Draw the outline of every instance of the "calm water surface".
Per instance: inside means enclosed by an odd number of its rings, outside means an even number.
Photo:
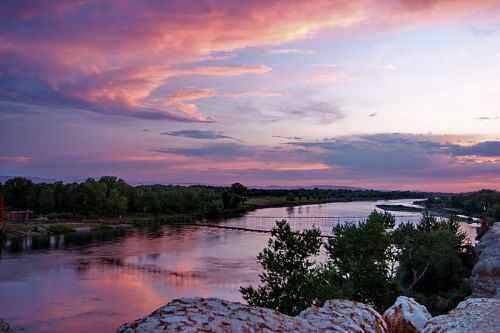
[[[73,245],[58,250],[34,250],[15,253],[4,253],[0,260],[0,316],[26,332],[58,333],[63,332],[113,332],[122,323],[145,315],[174,298],[194,296],[207,297],[220,297],[230,300],[241,301],[239,286],[256,283],[260,269],[255,257],[265,245],[268,238],[267,234],[202,227],[178,227],[166,226],[156,231],[133,231],[122,237],[109,241],[92,242],[85,245]],[[339,203],[303,206],[292,208],[271,208],[254,211],[241,218],[227,220],[220,223],[234,226],[241,225],[262,229],[270,229],[275,222],[266,216],[300,217],[345,216],[341,221],[356,221],[351,216],[367,216],[380,203],[410,203],[414,200],[395,200],[391,201]],[[332,221],[312,218],[292,220],[293,228],[300,229],[315,224],[325,233],[330,232]],[[418,220],[420,214],[401,212],[396,215],[406,215],[398,222]]]

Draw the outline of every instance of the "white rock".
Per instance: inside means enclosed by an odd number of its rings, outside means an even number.
[[[320,329],[320,331],[337,332],[362,333],[383,333],[387,332],[387,326],[382,316],[370,306],[362,303],[345,300],[329,300],[321,307],[311,307],[300,313],[297,317],[306,320],[314,327]]]
[[[312,307],[304,311],[298,317],[291,317],[269,309],[245,305],[213,298],[206,299],[200,298],[174,300],[146,317],[131,323],[122,325],[116,332],[121,333],[191,332],[231,332],[238,333],[267,332],[326,332],[349,333],[387,333],[387,327],[381,315],[376,312],[373,308],[361,303],[339,300],[327,301],[323,307]]]
[[[122,325],[117,332],[126,333],[181,332],[246,332],[307,332],[315,330],[308,323],[296,318],[284,315],[278,312],[268,309],[248,306],[243,304],[231,302],[213,298],[192,298],[190,299],[178,299],[173,301],[144,318],[131,323]]]
[[[418,333],[422,331],[427,321],[431,319],[431,315],[425,307],[417,302],[413,298],[409,298],[404,296],[399,296],[396,301],[395,304],[385,311],[383,316],[391,333]]]
[[[476,252],[479,253],[479,259],[473,269],[471,278],[472,282],[473,296],[479,298],[491,297],[500,298],[500,223],[495,223],[490,229],[481,239],[479,243],[476,247]]]
[[[500,300],[489,298],[471,298],[462,302],[453,310],[447,315],[443,315],[435,317],[428,321],[424,328],[423,333],[442,333],[446,332],[453,333],[496,333],[500,332]]]

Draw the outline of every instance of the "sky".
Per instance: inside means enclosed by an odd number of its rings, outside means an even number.
[[[500,189],[500,0],[246,0],[143,0],[3,0],[0,4],[0,176],[21,176],[68,180],[114,174],[131,183],[196,183],[222,185],[238,181],[249,186],[296,186],[329,185],[432,191],[469,191],[483,188]]]

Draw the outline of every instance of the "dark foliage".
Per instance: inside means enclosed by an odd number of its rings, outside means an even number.
[[[373,212],[365,223],[339,225],[334,228],[334,236],[325,243],[328,257],[325,263],[319,264],[313,259],[320,252],[321,240],[318,230],[313,230],[300,233],[293,232],[285,222],[279,222],[273,231],[269,244],[258,257],[265,271],[261,276],[261,286],[256,289],[250,287],[241,289],[244,297],[250,304],[269,307],[292,315],[309,306],[333,298],[346,298],[370,304],[381,312],[393,303],[398,295],[405,295],[413,297],[426,306],[435,315],[445,313],[470,294],[468,281],[474,260],[470,246],[465,241],[465,236],[459,232],[457,223],[453,218],[447,221],[439,221],[425,214],[419,224],[403,224],[394,229],[394,217],[389,214]]]
[[[477,192],[455,194],[451,195],[444,195],[436,197],[432,197],[424,201],[425,206],[430,209],[441,209],[448,210],[452,213],[459,213],[472,216],[486,216],[496,221],[500,220],[500,192],[491,190],[482,190]]]
[[[420,224],[416,225],[410,224],[404,224],[397,229],[392,236],[395,245],[399,250],[397,258],[400,266],[398,272],[398,281],[406,294],[415,298],[428,307],[429,311],[435,314],[447,312],[456,306],[458,302],[470,294],[470,289],[468,281],[474,261],[472,247],[465,242],[465,235],[459,232],[458,223],[452,218],[446,221],[439,221],[433,217],[424,215]]]
[[[316,284],[318,276],[318,269],[313,257],[319,254],[322,243],[319,230],[315,229],[307,230],[302,233],[292,231],[289,225],[284,221],[280,221],[272,231],[267,247],[259,254],[258,259],[264,269],[260,277],[262,285],[255,289],[251,287],[241,288],[241,292],[250,305],[268,307],[290,315],[296,315],[315,301],[316,295]]]
[[[119,178],[106,176],[97,180],[90,178],[80,183],[65,183],[61,182],[36,184],[25,178],[13,178],[0,185],[0,190],[5,196],[9,210],[22,210],[29,209],[37,213],[55,217],[62,216],[68,217],[81,216],[91,217],[118,216],[129,214],[187,214],[206,217],[219,216],[224,210],[237,209],[241,208],[246,198],[246,188],[238,183],[228,188],[201,186],[191,186],[187,187],[158,185],[149,185],[131,186]],[[226,197],[230,198],[225,203]]]
[[[383,191],[359,189],[322,189],[318,188],[286,189],[270,189],[254,188],[248,190],[248,198],[259,197],[264,197],[269,196],[286,198],[287,201],[305,200],[309,200],[313,199],[318,200],[346,201],[363,200],[373,200],[382,199],[386,200],[408,198],[429,198],[435,196],[435,193],[404,191]]]
[[[345,298],[375,305],[379,310],[383,310],[392,304],[397,296],[398,288],[391,280],[393,276],[392,266],[394,259],[390,250],[391,242],[390,234],[386,233],[386,229],[394,227],[394,216],[387,214],[373,212],[366,221],[355,224],[342,224],[335,227],[333,231],[333,238],[328,240],[326,247],[329,257],[329,265],[335,268],[339,276],[340,287]]]
[[[185,214],[201,217],[219,217],[226,213],[242,211],[246,208],[247,199],[262,197],[282,198],[291,203],[296,203],[303,199],[307,199],[313,202],[383,199],[414,197],[426,197],[430,194],[410,192],[389,192],[366,190],[321,189],[302,189],[286,190],[248,189],[238,182],[228,187],[202,186],[143,185],[133,186],[116,177],[106,176],[99,179],[90,178],[82,182],[76,183],[66,183],[60,182],[36,184],[25,178],[18,177],[7,180],[4,184],[0,184],[0,192],[5,194],[7,205],[10,210],[19,210],[30,209],[36,214],[41,214],[51,216],[81,216],[92,217],[121,216],[127,214],[146,214],[150,215]]]

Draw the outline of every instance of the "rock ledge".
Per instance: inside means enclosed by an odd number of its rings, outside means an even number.
[[[493,226],[481,239],[479,243],[476,247],[476,250],[479,254],[479,259],[472,272],[472,280],[473,296],[478,298],[485,297],[491,297],[500,298],[500,222],[493,225]]]
[[[423,333],[441,333],[445,332],[462,333],[480,332],[483,333],[496,333],[500,332],[500,300],[489,298],[471,298],[462,302],[453,310],[448,314],[435,317],[428,321],[424,328]]]
[[[326,302],[323,307],[310,307],[296,317],[291,317],[269,309],[255,307],[214,298],[191,298],[189,299],[177,299],[160,308],[147,317],[123,325],[118,328],[117,333],[145,333],[168,332],[233,332],[238,333],[267,332],[320,332],[359,333],[387,333],[387,328],[382,316],[369,306],[365,304],[343,300],[333,300]]]

